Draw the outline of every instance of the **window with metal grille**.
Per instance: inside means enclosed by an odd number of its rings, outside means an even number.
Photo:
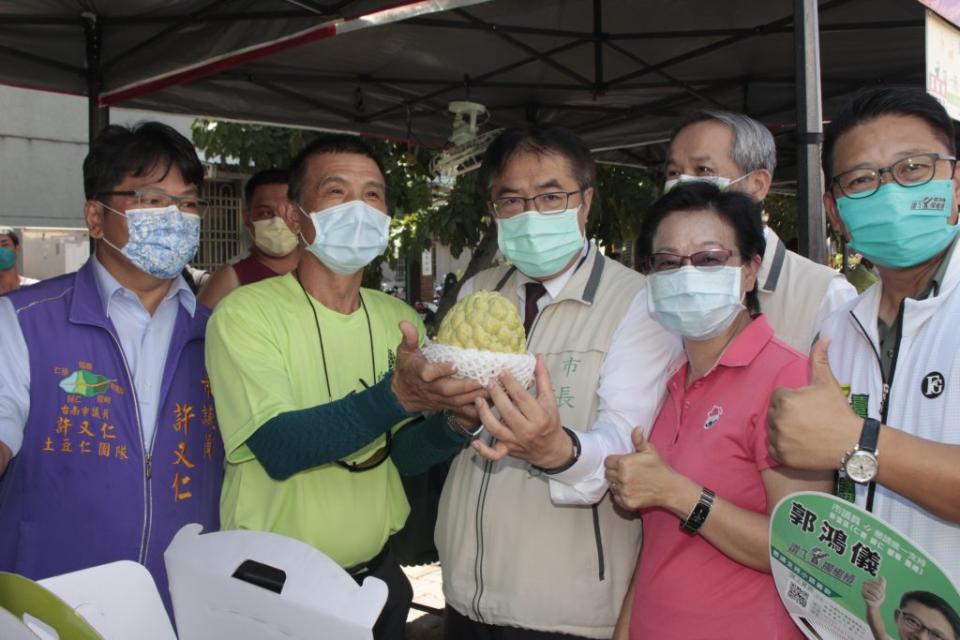
[[[195,268],[212,271],[229,261],[245,248],[241,213],[243,202],[241,183],[237,181],[221,181],[207,180],[204,186],[204,197],[209,201],[209,207],[203,218],[199,250],[191,264]]]

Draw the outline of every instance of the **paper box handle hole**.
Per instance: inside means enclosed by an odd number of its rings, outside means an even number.
[[[283,570],[249,559],[241,563],[231,577],[241,580],[267,590],[280,594],[286,581],[286,574]]]

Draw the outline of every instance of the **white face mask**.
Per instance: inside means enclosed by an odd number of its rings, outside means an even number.
[[[268,219],[252,221],[254,230],[253,237],[255,245],[266,254],[272,257],[283,257],[289,255],[296,247],[298,243],[297,235],[290,231],[283,219],[277,216]]]
[[[714,185],[722,191],[726,190],[732,185],[743,180],[753,172],[750,172],[732,180],[722,176],[692,176],[685,174],[681,174],[676,178],[667,180],[664,185],[664,195],[681,183],[692,182],[706,182]]]
[[[390,219],[387,215],[361,200],[354,200],[308,214],[300,207],[301,212],[308,216],[314,225],[315,237],[313,243],[307,245],[307,249],[330,269],[336,273],[343,275],[351,275],[364,268],[385,250],[389,238]]]
[[[742,267],[723,267],[707,269],[700,269],[691,265],[672,270],[654,273],[649,276],[647,288],[649,313],[669,332],[694,340],[706,340],[719,334],[729,327],[744,307],[741,301],[741,289]]]

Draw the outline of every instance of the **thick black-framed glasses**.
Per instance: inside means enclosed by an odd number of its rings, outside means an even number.
[[[173,196],[159,189],[148,188],[141,190],[124,190],[104,191],[97,193],[95,197],[99,199],[105,196],[120,196],[136,200],[136,208],[164,208],[175,204],[182,212],[202,215],[210,205],[207,201],[197,196]]]
[[[551,192],[539,194],[529,198],[518,196],[506,196],[494,199],[489,203],[495,216],[502,217],[516,215],[525,211],[528,202],[532,202],[536,211],[545,214],[558,214],[568,209],[569,197],[576,194],[582,194],[583,190],[577,190],[569,192]]]
[[[665,252],[652,253],[648,261],[649,268],[654,272],[664,272],[678,269],[688,263],[698,269],[711,269],[725,266],[731,257],[739,254],[726,249],[714,249],[694,253],[689,255],[681,255]]]
[[[844,196],[854,199],[870,197],[877,192],[882,184],[883,173],[888,173],[896,183],[906,188],[922,186],[930,181],[936,176],[937,161],[946,161],[951,163],[951,176],[956,168],[956,158],[935,153],[926,153],[904,158],[886,167],[874,169],[867,168],[855,169],[841,173],[833,177],[831,182],[836,185]]]

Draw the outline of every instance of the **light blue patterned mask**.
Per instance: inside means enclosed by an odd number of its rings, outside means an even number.
[[[159,208],[129,209],[124,212],[118,211],[104,204],[105,209],[126,218],[128,227],[128,240],[125,246],[121,248],[117,247],[103,236],[102,241],[126,257],[136,266],[146,273],[159,279],[172,279],[180,273],[198,249],[200,237],[200,215],[182,212],[176,205]]]

